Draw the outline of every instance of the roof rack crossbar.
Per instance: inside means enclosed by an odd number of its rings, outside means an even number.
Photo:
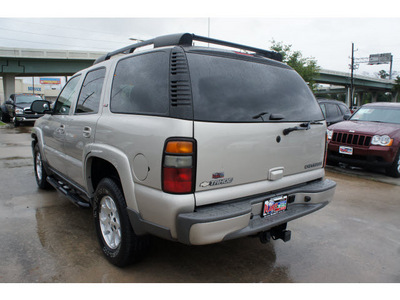
[[[148,40],[140,42],[124,47],[108,53],[96,59],[93,65],[109,59],[113,56],[117,55],[118,54],[129,53],[133,53],[136,48],[137,50],[137,48],[149,45],[154,44],[154,39],[149,39],[151,40]]]
[[[209,43],[248,51],[254,52],[259,55],[275,60],[282,61],[282,56],[280,53],[263,49],[248,46],[230,42],[207,37],[199,36],[194,34],[186,33],[180,34],[174,34],[162,36],[152,39],[141,42],[116,50],[98,58],[94,63],[95,64],[109,59],[113,56],[124,53],[131,53],[137,48],[149,45],[154,44],[154,48],[177,45],[184,46],[191,46],[193,43],[193,41],[197,41]]]

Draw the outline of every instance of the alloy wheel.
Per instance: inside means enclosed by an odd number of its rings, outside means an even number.
[[[104,240],[109,248],[114,250],[120,245],[121,241],[121,228],[119,215],[118,210],[114,201],[110,196],[104,196],[100,202],[100,208],[99,217],[100,227]]]

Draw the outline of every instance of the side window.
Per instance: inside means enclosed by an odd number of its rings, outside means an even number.
[[[327,113],[330,118],[340,117],[339,116],[341,115],[338,107],[336,104],[333,104],[327,103],[326,106]]]
[[[113,79],[110,108],[113,113],[135,114],[164,115],[168,114],[169,104],[168,100],[169,58],[166,52],[156,52],[138,55],[124,59],[118,62]]]
[[[67,115],[68,115],[70,110],[71,104],[72,101],[79,90],[78,81],[79,83],[80,75],[70,79],[60,94],[56,102],[54,110],[54,114]]]
[[[339,105],[340,109],[341,110],[343,115],[346,114],[351,114],[350,109],[345,105]]]
[[[106,71],[105,68],[101,68],[88,73],[83,83],[81,91],[78,100],[76,109],[74,114],[91,113],[97,113],[99,109],[100,98],[101,94]]]

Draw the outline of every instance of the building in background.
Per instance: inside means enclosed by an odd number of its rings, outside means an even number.
[[[15,80],[15,93],[32,93],[40,95],[47,100],[53,102],[55,101],[62,88],[65,84],[65,78],[55,77],[17,77]],[[7,99],[4,99],[3,82],[2,76],[0,79],[0,103],[2,103]]]

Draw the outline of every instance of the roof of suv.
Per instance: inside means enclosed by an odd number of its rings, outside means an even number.
[[[214,44],[243,50],[253,52],[258,56],[260,56],[278,61],[282,61],[282,56],[280,53],[244,45],[233,43],[226,41],[200,36],[194,34],[186,33],[182,33],[180,34],[174,34],[157,37],[152,39],[141,42],[110,52],[105,55],[98,58],[94,63],[95,64],[99,63],[103,61],[108,60],[113,56],[120,54],[126,54],[133,53],[137,49],[149,45],[154,45],[154,48],[157,48],[169,46],[192,46],[194,41],[197,41]],[[253,56],[251,53],[247,55]],[[242,54],[248,54],[246,53],[239,53]]]

